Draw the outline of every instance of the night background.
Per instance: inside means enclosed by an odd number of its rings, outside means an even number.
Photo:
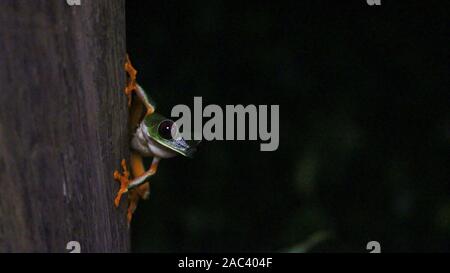
[[[382,1],[382,6],[368,6],[365,0],[286,2],[278,5],[268,1],[128,1],[126,8],[127,51],[139,72],[138,80],[157,103],[157,110],[168,117],[175,104],[193,105],[193,96],[202,96],[204,108],[207,104],[280,105],[280,138],[278,151],[260,152],[260,141],[203,141],[194,159],[179,157],[162,161],[157,174],[151,180],[151,194],[149,200],[140,202],[131,226],[133,252],[367,252],[366,245],[372,239],[381,243],[381,252],[450,251],[450,172],[449,49],[449,10],[444,1]]]

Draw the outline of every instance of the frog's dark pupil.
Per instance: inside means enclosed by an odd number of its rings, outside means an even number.
[[[166,139],[172,139],[172,131],[173,121],[167,120],[165,120],[159,124],[158,131],[159,135],[163,138]]]

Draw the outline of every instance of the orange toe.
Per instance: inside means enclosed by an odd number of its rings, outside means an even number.
[[[122,195],[128,191],[128,186],[130,183],[130,173],[127,168],[125,159],[123,159],[121,163],[123,171],[121,175],[119,171],[114,171],[114,179],[120,182],[120,188],[118,192],[114,201],[114,205],[117,207],[119,206]]]
[[[129,79],[124,91],[125,93],[128,97],[128,106],[132,105],[131,104],[132,92],[137,90],[137,86],[136,79],[137,71],[133,66],[129,58],[128,53],[126,56],[126,61],[124,67]]]

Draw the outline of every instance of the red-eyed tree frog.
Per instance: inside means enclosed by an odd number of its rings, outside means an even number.
[[[114,171],[114,179],[120,181],[120,188],[114,201],[115,207],[119,206],[121,198],[124,193],[128,193],[128,207],[127,216],[128,222],[131,222],[132,216],[140,199],[147,199],[149,195],[149,178],[155,174],[157,170],[159,162],[161,158],[170,158],[180,154],[187,157],[192,157],[196,149],[198,142],[194,141],[187,141],[180,136],[176,124],[171,120],[155,112],[155,105],[143,88],[136,81],[137,72],[131,63],[127,54],[125,65],[125,69],[128,75],[128,82],[124,92],[128,97],[128,106],[130,111],[130,115],[129,119],[130,123],[131,143],[131,156],[130,161],[132,178],[130,178],[130,173],[124,158],[121,163],[123,172]],[[143,161],[143,157],[154,157],[149,170],[145,169]]]

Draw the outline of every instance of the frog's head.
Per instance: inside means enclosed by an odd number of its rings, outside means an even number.
[[[181,135],[175,122],[157,113],[153,113],[153,114],[146,116],[144,120],[145,127],[147,128],[147,136],[152,140],[158,144],[161,145],[163,149],[167,149],[173,152],[175,152],[184,156],[192,158],[194,153],[196,152],[196,148],[200,141],[185,140]]]

